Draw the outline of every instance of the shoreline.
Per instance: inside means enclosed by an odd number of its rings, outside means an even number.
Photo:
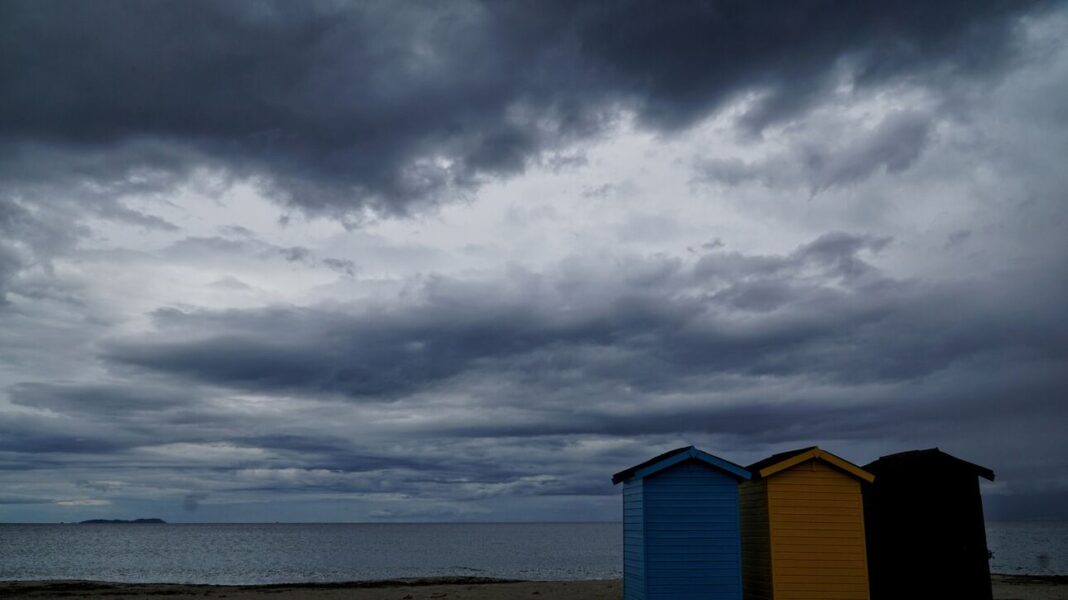
[[[356,600],[514,600],[540,597],[561,600],[619,600],[622,596],[622,581],[618,579],[570,581],[528,581],[459,576],[365,581],[281,583],[241,585],[156,583],[130,583],[84,580],[48,580],[0,581],[0,596],[16,598],[116,598],[136,600],[166,596],[176,600],[226,598],[230,600],[264,599],[289,600],[332,600],[344,598]],[[994,574],[992,580],[995,600],[1049,600],[1068,599],[1068,576],[1037,576]]]

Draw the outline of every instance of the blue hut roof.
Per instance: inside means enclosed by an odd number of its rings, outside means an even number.
[[[613,485],[624,481],[643,478],[680,463],[689,460],[697,460],[727,473],[741,480],[750,480],[751,474],[745,468],[700,450],[692,446],[675,449],[655,457],[638,465],[628,468],[613,475],[612,479]]]

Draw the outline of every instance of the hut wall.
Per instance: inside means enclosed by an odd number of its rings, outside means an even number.
[[[963,492],[959,508],[962,525],[962,536],[965,541],[965,545],[962,551],[964,558],[960,578],[967,581],[965,588],[969,597],[979,600],[992,600],[992,594],[988,549],[981,493],[978,477],[971,477],[970,486],[962,486]]]
[[[767,493],[767,481],[761,480],[743,482],[739,489],[739,498],[741,514],[741,542],[743,573],[743,591],[745,600],[772,600],[771,581],[772,570]]]
[[[952,597],[987,600],[992,598],[985,532],[978,478],[971,472],[956,473],[940,468],[924,469],[922,465],[912,464],[909,468],[876,470],[876,482],[865,494],[865,509],[872,512],[866,517],[869,529],[872,600],[894,600],[904,595],[918,599]],[[921,593],[910,583],[914,580],[928,581]]]
[[[773,574],[774,600],[867,600],[869,596],[862,498],[860,482],[818,460],[810,460],[766,479]]]
[[[646,592],[648,600],[681,600],[690,598],[736,600],[741,599],[741,571],[738,481],[734,477],[695,461],[687,461],[644,479]]]
[[[645,564],[643,479],[633,479],[625,483],[623,491],[624,529],[624,600],[645,600]]]

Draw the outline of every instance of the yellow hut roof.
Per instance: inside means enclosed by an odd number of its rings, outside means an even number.
[[[787,452],[780,453],[748,466],[747,469],[752,473],[754,478],[765,478],[810,460],[819,460],[839,470],[860,480],[870,483],[874,481],[875,475],[850,462],[817,447],[813,446]]]

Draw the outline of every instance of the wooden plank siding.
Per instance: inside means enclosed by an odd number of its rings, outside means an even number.
[[[979,478],[993,480],[995,474],[991,470],[934,449],[903,452],[882,457],[864,467],[877,476],[874,484],[863,489],[872,600],[894,600],[906,596],[917,600],[956,597],[972,600],[991,600],[992,593]],[[926,581],[922,591],[916,590],[912,580]],[[901,578],[902,571],[909,571],[910,578]]]
[[[696,461],[686,461],[644,479],[646,590],[648,600],[676,600],[689,598],[741,600],[741,562],[738,481],[735,477]]]
[[[743,595],[746,600],[772,600],[771,583],[772,563],[767,498],[767,481],[762,479],[742,483],[739,489],[741,520],[741,544],[743,572]]]
[[[645,563],[643,479],[633,479],[625,483],[623,491],[624,510],[624,600],[645,600]]]
[[[871,481],[872,475],[815,447],[776,456],[749,467],[759,477],[742,484],[740,491],[742,518],[743,578],[746,600],[869,600],[869,584],[861,481]]]
[[[768,509],[772,542],[772,563],[775,600],[867,600],[869,596],[861,488],[857,480],[817,460],[809,460],[766,480]]]

